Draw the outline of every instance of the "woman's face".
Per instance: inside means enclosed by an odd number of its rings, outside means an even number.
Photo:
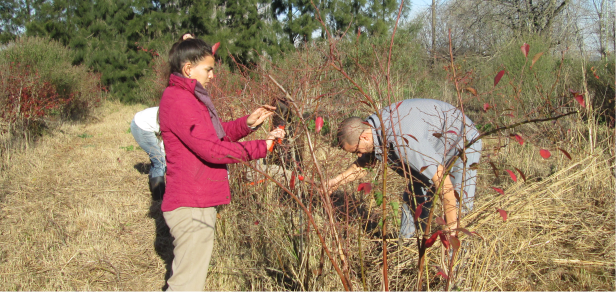
[[[190,78],[195,79],[201,83],[205,87],[210,81],[214,76],[213,72],[215,65],[215,59],[211,56],[207,56],[196,63],[191,63],[185,71],[184,76]],[[185,75],[188,73],[188,76]]]

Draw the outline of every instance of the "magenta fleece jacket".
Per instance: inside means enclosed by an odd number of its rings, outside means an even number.
[[[227,168],[226,164],[239,162],[235,158],[245,161],[266,157],[267,152],[265,140],[257,140],[242,142],[236,142],[253,131],[246,125],[247,115],[234,121],[221,123],[227,135],[222,139],[218,139],[216,132],[212,124],[209,112],[205,105],[195,97],[194,91],[197,80],[170,75],[169,86],[165,89],[160,103],[159,112],[160,127],[166,151],[167,169],[167,185],[161,208],[163,212],[171,211],[181,207],[194,207],[205,208],[229,203],[231,198]]]

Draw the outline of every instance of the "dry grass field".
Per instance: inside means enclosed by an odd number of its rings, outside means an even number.
[[[131,107],[108,102],[89,124],[66,125],[52,135],[41,139],[37,146],[13,155],[8,162],[8,166],[2,174],[1,235],[0,290],[156,290],[163,286],[165,267],[153,248],[155,235],[153,221],[148,216],[150,197],[147,187],[147,174],[142,174],[134,167],[140,163],[148,162],[144,152],[129,147],[136,144],[128,130],[134,113],[144,108],[137,106]]]
[[[39,140],[35,146],[6,157],[0,179],[0,290],[158,290],[163,287],[172,245],[156,203],[151,202],[147,184],[147,155],[137,147],[128,130],[133,114],[146,107],[107,102],[87,124],[64,124],[59,130]],[[614,130],[603,130],[597,149],[584,149],[583,126],[578,126],[579,135],[565,142],[573,157],[570,161],[558,152],[549,161],[543,160],[533,147],[511,147],[491,157],[500,165],[512,165],[526,172],[527,182],[507,183],[504,197],[488,188],[500,180],[508,179],[506,173],[497,179],[489,167],[480,171],[480,185],[474,210],[464,218],[463,225],[482,236],[461,236],[463,244],[454,290],[594,290],[615,291],[615,239]],[[343,288],[313,233],[300,236],[306,225],[305,218],[285,194],[270,183],[255,187],[239,182],[233,185],[234,195],[232,204],[221,209],[217,223],[217,240],[206,289],[211,290],[339,290]],[[339,218],[340,222],[352,222],[340,233],[350,264],[352,287],[357,290],[382,290],[382,251],[380,238],[371,218],[378,218],[381,209],[375,208],[372,196],[350,191],[346,202],[338,208],[360,210],[357,221]],[[413,240],[401,247],[393,238],[388,245],[390,290],[415,290],[417,258],[416,244]],[[351,157],[342,155],[337,149],[321,148],[319,155],[327,171],[333,174],[351,162]],[[441,290],[445,287],[433,268],[439,264],[440,248],[436,244],[428,253],[427,290]],[[318,225],[326,221],[322,210],[313,210]],[[510,216],[506,222],[501,219],[495,208],[507,210]],[[239,178],[242,167],[232,167],[232,175]],[[393,181],[391,192],[396,193],[401,186]]]

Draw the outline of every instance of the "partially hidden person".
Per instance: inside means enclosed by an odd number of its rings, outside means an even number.
[[[164,146],[162,139],[160,139],[159,134],[158,111],[159,107],[150,107],[135,114],[130,126],[131,132],[135,140],[142,149],[148,154],[151,164],[148,176],[149,180],[149,187],[153,200],[158,201],[162,199],[165,192],[165,182],[166,164]]]
[[[253,160],[265,157],[269,148],[275,140],[284,138],[285,133],[284,129],[276,129],[270,132],[265,140],[238,141],[256,130],[276,109],[272,106],[261,106],[250,114],[233,121],[223,122],[206,88],[214,76],[216,62],[212,47],[202,40],[192,37],[184,37],[173,45],[169,57],[170,72],[169,83],[162,96],[160,103],[159,116],[161,133],[165,145],[167,162],[167,184],[161,207],[166,222],[174,239],[174,258],[172,264],[172,274],[167,282],[169,291],[176,290],[204,290],[215,237],[216,207],[230,203],[231,197],[227,164]]]
[[[435,193],[442,189],[442,202],[445,210],[434,214],[444,214],[447,225],[443,227],[444,231],[456,235],[458,217],[464,214],[458,214],[458,197],[462,207],[462,213],[468,212],[472,207],[477,178],[476,164],[480,160],[481,142],[478,131],[471,120],[457,108],[445,102],[431,99],[408,99],[393,104],[379,111],[383,122],[376,113],[364,119],[355,116],[344,120],[339,127],[337,134],[339,146],[347,152],[357,154],[358,158],[344,171],[327,182],[330,194],[342,185],[362,178],[369,172],[365,169],[378,161],[387,160],[387,165],[401,176],[405,177],[408,184],[403,194],[400,234],[400,239],[411,238],[417,229],[425,230],[428,217]],[[417,223],[413,218],[418,206],[420,206]],[[388,157],[383,157],[385,148]],[[469,143],[473,143],[468,148],[464,147]]]

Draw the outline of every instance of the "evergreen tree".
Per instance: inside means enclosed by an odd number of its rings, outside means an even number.
[[[225,62],[229,62],[228,53],[232,54],[240,64],[247,65],[257,63],[261,54],[274,58],[279,55],[279,51],[293,50],[296,46],[309,42],[320,28],[320,24],[315,17],[316,10],[310,0],[276,0],[269,2],[262,0],[97,0],[92,1],[76,0],[0,0],[0,13],[2,17],[0,24],[0,41],[6,42],[22,34],[52,38],[70,47],[75,52],[72,64],[85,64],[94,71],[102,73],[102,81],[121,101],[131,101],[137,82],[146,72],[153,57],[158,54],[166,55],[169,46],[185,32],[191,32],[211,44],[220,42],[219,55]],[[354,33],[359,29],[370,34],[384,34],[389,30],[397,14],[398,0],[314,0],[325,23],[335,36],[340,36],[348,28]]]
[[[227,51],[233,55],[241,64],[248,64],[257,63],[259,55],[264,54],[271,56],[275,56],[278,49],[278,42],[275,35],[267,24],[267,7],[256,0],[234,0],[227,1],[222,20],[223,25],[218,35],[222,50],[220,56],[226,55]]]
[[[368,28],[369,33],[372,35],[384,35],[389,33],[395,22],[398,14],[400,4],[400,0],[371,0],[371,3],[367,3],[370,5],[370,11],[369,16],[373,21],[371,27]],[[410,1],[406,1],[405,0],[401,17],[404,17],[410,10]]]
[[[319,25],[314,16],[315,10],[313,4],[308,0],[274,0],[272,3],[272,10],[273,16],[277,23],[276,26],[280,32],[284,34],[288,40],[288,44],[295,46],[307,42],[312,38],[312,34],[318,29]]]
[[[325,2],[327,7],[325,11],[327,16],[327,23],[332,33],[337,36],[341,35],[346,31],[352,35],[359,30],[366,31],[372,26],[374,20],[370,18],[369,9],[370,7],[366,5],[367,0],[330,0]]]

